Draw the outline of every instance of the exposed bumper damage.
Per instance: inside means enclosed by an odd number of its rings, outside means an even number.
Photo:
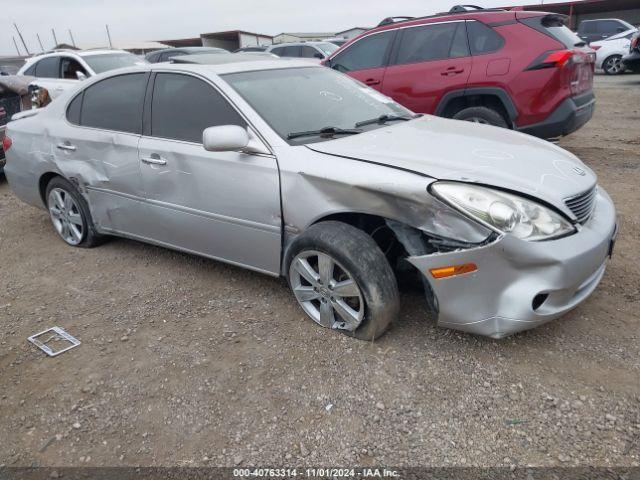
[[[475,248],[418,256],[411,256],[407,259],[427,278],[438,304],[438,325],[453,329],[498,338],[538,326],[561,316],[577,306],[593,292],[604,274],[606,262],[616,230],[616,218],[614,206],[605,191],[600,190],[593,216],[576,234],[556,240],[541,242],[525,242],[510,236],[502,236],[490,244]],[[479,269],[473,273],[437,280],[429,277],[429,269],[463,263],[474,262]]]

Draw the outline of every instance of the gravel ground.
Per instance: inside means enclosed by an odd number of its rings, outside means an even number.
[[[4,180],[0,180],[0,466],[75,466],[130,465],[161,466],[310,465],[339,466],[352,465],[435,466],[556,465],[638,466],[640,459],[640,276],[636,262],[640,248],[640,210],[638,206],[640,178],[640,76],[627,75],[620,78],[597,77],[598,112],[585,128],[560,142],[596,170],[618,207],[621,230],[615,256],[600,287],[588,301],[561,320],[499,342],[436,328],[419,290],[403,292],[401,317],[396,327],[376,343],[364,343],[317,327],[304,317],[283,281],[218,263],[118,238],[92,250],[68,248],[56,236],[45,213],[19,203]],[[58,324],[83,341],[81,346],[52,360],[26,341],[27,336]]]

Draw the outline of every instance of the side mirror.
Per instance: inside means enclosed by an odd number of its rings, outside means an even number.
[[[257,135],[249,128],[245,128],[234,125],[227,125],[225,126],[210,127],[204,130],[203,135],[203,147],[208,151],[218,152],[229,151],[234,151],[249,154],[262,154],[267,155],[272,153]]]
[[[322,60],[325,58],[324,55],[319,52],[314,54],[314,57]]]
[[[87,79],[87,76],[81,71],[76,71],[76,75],[77,79],[82,81]]]
[[[204,130],[203,135],[203,145],[205,150],[214,152],[233,151],[240,151],[244,149],[248,146],[250,138],[246,129],[236,125],[226,125],[222,126],[210,127]]]

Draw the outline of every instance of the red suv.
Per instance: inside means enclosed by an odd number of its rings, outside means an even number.
[[[345,45],[325,61],[325,65],[347,74],[382,92],[413,111],[506,127],[544,138],[554,138],[570,134],[590,120],[596,107],[593,90],[594,54],[581,39],[564,25],[566,16],[536,12],[494,10],[457,6],[446,14],[420,18],[390,18]]]

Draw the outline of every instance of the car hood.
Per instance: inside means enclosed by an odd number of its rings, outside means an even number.
[[[526,194],[543,200],[554,205],[570,215],[564,203],[564,199],[584,192],[595,186],[597,179],[595,173],[571,153],[549,142],[521,133],[490,126],[429,116],[425,116],[412,121],[390,125],[361,134],[307,145],[310,149],[321,153],[389,166],[442,180],[450,180],[483,184]]]

